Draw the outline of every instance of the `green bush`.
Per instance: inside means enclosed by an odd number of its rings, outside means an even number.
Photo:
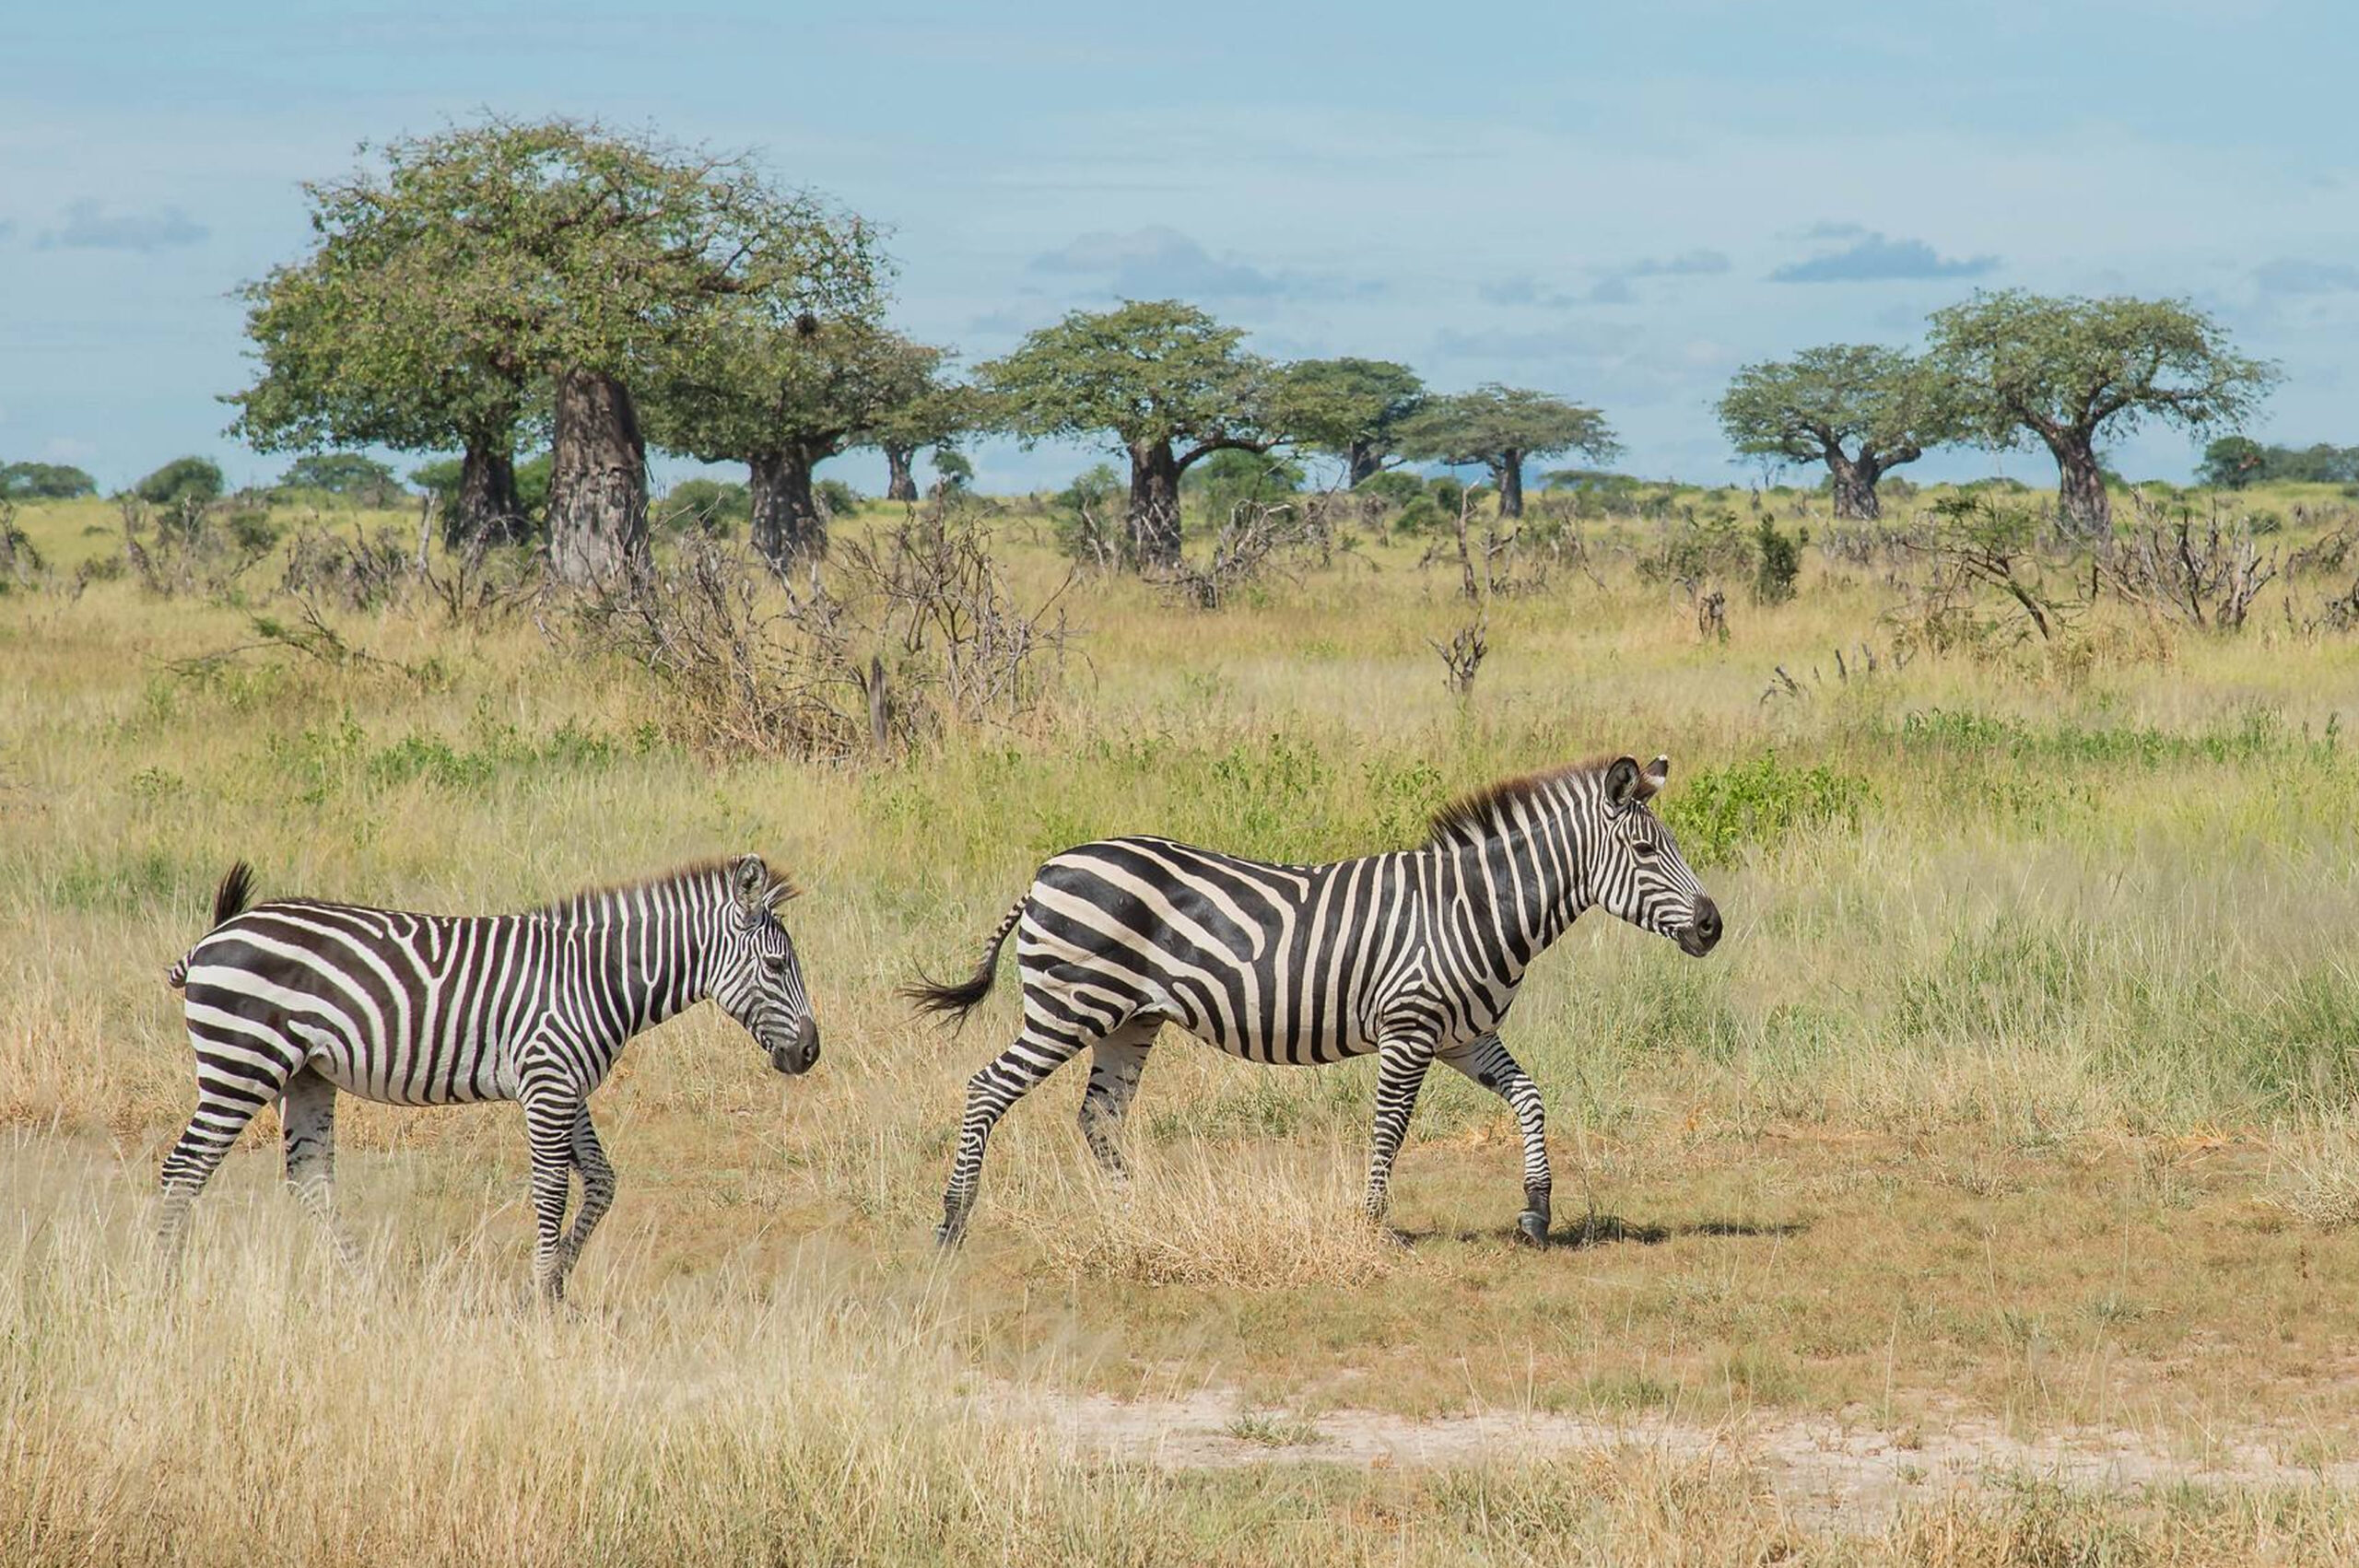
[[[750,491],[745,484],[694,477],[675,486],[664,497],[654,517],[657,528],[684,534],[694,533],[711,538],[733,538],[740,526],[750,521],[751,508]]]
[[[1800,565],[1798,540],[1780,532],[1766,512],[1760,516],[1753,539],[1756,562],[1753,594],[1756,604],[1768,605],[1783,603],[1794,599]]]
[[[292,464],[277,483],[280,489],[318,491],[357,500],[368,506],[387,507],[405,495],[400,482],[389,466],[357,452],[334,452],[302,456]]]
[[[835,518],[846,518],[856,512],[862,504],[863,498],[850,485],[839,479],[824,478],[816,481],[814,486],[815,497],[828,515]]]
[[[1824,765],[1802,769],[1782,763],[1772,750],[1749,761],[1704,772],[1669,796],[1661,815],[1677,834],[1683,852],[1693,865],[1726,863],[1747,848],[1774,849],[1801,829],[1837,823],[1855,828],[1862,807],[1872,799],[1867,780]]]
[[[30,462],[0,465],[0,500],[69,499],[90,496],[96,493],[96,484],[91,475],[77,467]]]
[[[138,481],[133,492],[137,498],[159,507],[206,506],[218,499],[225,490],[224,475],[217,463],[204,457],[189,456],[174,460]]]

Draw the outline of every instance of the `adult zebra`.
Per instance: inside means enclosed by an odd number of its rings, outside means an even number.
[[[582,893],[530,913],[488,917],[437,917],[296,898],[248,907],[252,871],[241,860],[218,884],[211,930],[168,971],[169,984],[185,992],[184,1013],[195,1056],[198,1106],[163,1165],[161,1238],[168,1258],[178,1258],[190,1205],[249,1120],[267,1103],[280,1103],[287,1181],[350,1255],[332,1211],[334,1120],[336,1091],[403,1106],[517,1100],[525,1114],[536,1221],[535,1281],[552,1301],[615,1195],[615,1179],[585,1104],[630,1037],[709,996],[751,1034],[780,1073],[800,1074],[816,1062],[820,1047],[792,942],[776,911],[795,891],[752,855],[691,866],[649,882]],[[584,1189],[570,1232],[562,1230],[574,1170]]]
[[[1626,755],[1504,780],[1441,810],[1423,848],[1322,865],[1267,865],[1153,837],[1087,843],[1050,859],[994,932],[980,965],[966,982],[908,987],[921,1006],[964,1018],[992,989],[1000,948],[1015,930],[1024,1019],[1016,1042],[971,1078],[937,1242],[954,1245],[964,1234],[991,1129],[1014,1102],[1085,1048],[1094,1059],[1079,1117],[1085,1139],[1109,1174],[1125,1171],[1114,1140],[1160,1025],[1168,1021],[1233,1054],[1263,1063],[1321,1064],[1374,1051],[1380,1060],[1366,1206],[1372,1219],[1384,1216],[1391,1170],[1429,1064],[1438,1059],[1501,1095],[1518,1117],[1524,1143],[1523,1237],[1544,1245],[1552,1211],[1542,1095],[1496,1035],[1530,963],[1593,904],[1701,957],[1719,942],[1722,919],[1648,803],[1668,779],[1667,757],[1642,767]]]

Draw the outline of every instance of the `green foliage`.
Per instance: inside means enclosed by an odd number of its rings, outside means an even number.
[[[972,462],[957,451],[945,447],[939,447],[933,455],[932,465],[945,493],[961,494],[971,488],[974,474]]]
[[[1297,494],[1305,476],[1300,465],[1275,454],[1229,450],[1212,454],[1190,469],[1183,479],[1183,494],[1196,500],[1202,511],[1216,526],[1226,521],[1238,506],[1252,503],[1273,505]]]
[[[1862,807],[1873,799],[1867,779],[1821,765],[1802,769],[1782,763],[1773,749],[1748,761],[1705,772],[1666,796],[1661,816],[1676,834],[1683,852],[1693,865],[1726,864],[1749,848],[1774,850],[1800,831],[1833,825],[1856,828]]]
[[[304,455],[292,463],[278,482],[278,488],[312,490],[355,499],[370,506],[388,506],[404,494],[400,482],[390,466],[358,452],[334,452]]]
[[[1662,583],[1734,576],[1755,571],[1758,565],[1755,544],[1741,529],[1736,512],[1723,509],[1699,516],[1691,509],[1677,521],[1664,525],[1655,550],[1639,553],[1635,565],[1642,580]]]
[[[1129,536],[1119,517],[1125,487],[1123,478],[1109,464],[1097,463],[1075,476],[1068,486],[1050,497],[1059,549],[1071,559],[1097,563],[1101,550],[1120,548]]]
[[[1354,357],[1297,361],[1277,373],[1272,394],[1274,425],[1301,447],[1344,460],[1355,486],[1364,483],[1393,448],[1399,427],[1424,402],[1423,381],[1412,369],[1397,363]]]
[[[1512,455],[1518,462],[1575,451],[1600,461],[1621,450],[1601,412],[1534,391],[1488,384],[1470,392],[1430,398],[1398,427],[1399,449],[1410,458],[1457,466],[1480,463],[1498,472]]]
[[[1370,476],[1357,487],[1362,494],[1374,496],[1397,507],[1406,507],[1429,496],[1426,481],[1416,474],[1395,471],[1389,471]]]
[[[909,406],[921,401],[940,405],[934,378],[945,354],[857,317],[818,322],[775,324],[757,309],[722,314],[656,366],[641,400],[649,434],[658,444],[712,462],[791,454],[807,467],[856,445],[874,443],[892,430],[907,435],[921,424]]]
[[[2074,437],[2085,442],[2100,429],[2121,432],[2154,418],[2192,429],[2241,419],[2278,379],[2272,366],[2236,354],[2224,327],[2183,300],[2037,296],[2020,290],[1977,293],[1967,301],[1933,313],[1929,360],[1957,394],[1962,428],[1997,446]]]
[[[1057,324],[1033,332],[1013,353],[978,368],[1000,424],[1027,441],[1110,435],[1126,447],[1184,442],[1202,451],[1235,440],[1259,441],[1270,433],[1267,410],[1271,368],[1239,347],[1243,333],[1181,301],[1130,301],[1108,311],[1073,311]]]
[[[133,494],[139,499],[165,509],[209,505],[222,496],[226,486],[221,469],[211,459],[189,455],[170,462],[139,480],[133,487]]]
[[[862,497],[847,483],[838,478],[825,478],[816,481],[814,487],[815,497],[832,517],[847,517],[857,511],[862,503]]]
[[[732,537],[751,518],[751,495],[746,485],[694,477],[675,486],[663,498],[655,517],[658,525],[676,532],[694,532],[715,538]]]
[[[2359,484],[2359,447],[2338,447],[2323,442],[2302,449],[2263,444],[2238,434],[2217,439],[2207,444],[2198,476],[2203,485],[2240,489],[2256,483],[2284,483]]]
[[[1721,427],[1739,451],[1799,463],[1817,463],[1842,457],[1878,469],[1915,460],[1926,451],[1957,438],[1963,414],[1949,381],[1934,368],[1898,350],[1862,345],[1831,345],[1806,349],[1790,360],[1755,363],[1740,369],[1717,406]]]
[[[862,316],[874,310],[879,278],[872,229],[806,194],[778,192],[751,164],[567,119],[526,123],[498,118],[376,148],[375,168],[306,187],[317,241],[311,254],[246,287],[248,328],[264,369],[255,385],[236,396],[238,434],[261,450],[377,444],[406,451],[506,447],[554,374],[564,369],[628,377],[652,354],[696,336],[722,308],[780,326],[815,312]]]
[[[1794,599],[1800,566],[1798,540],[1780,532],[1766,510],[1759,518],[1752,539],[1756,561],[1754,586],[1755,602],[1765,606],[1783,603]]]
[[[0,500],[71,499],[95,495],[97,486],[92,476],[77,467],[41,462],[25,462],[0,465]]]

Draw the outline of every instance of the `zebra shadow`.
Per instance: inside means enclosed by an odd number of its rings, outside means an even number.
[[[1775,1238],[1803,1234],[1810,1226],[1802,1221],[1763,1222],[1726,1219],[1707,1219],[1670,1223],[1643,1223],[1610,1212],[1591,1211],[1578,1218],[1558,1223],[1550,1229],[1547,1245],[1551,1249],[1595,1247],[1614,1244],[1652,1246],[1684,1237]],[[1438,1227],[1420,1230],[1391,1229],[1392,1240],[1412,1248],[1430,1240],[1448,1239],[1467,1243],[1520,1239],[1514,1228],[1451,1229]]]

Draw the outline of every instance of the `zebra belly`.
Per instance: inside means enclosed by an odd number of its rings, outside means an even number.
[[[310,1065],[340,1090],[360,1098],[395,1105],[443,1105],[513,1099],[515,1092],[514,1077],[501,1060],[502,1053],[487,1050],[473,1043],[381,1042],[358,1047],[348,1040],[323,1038],[312,1042],[307,1057]]]

